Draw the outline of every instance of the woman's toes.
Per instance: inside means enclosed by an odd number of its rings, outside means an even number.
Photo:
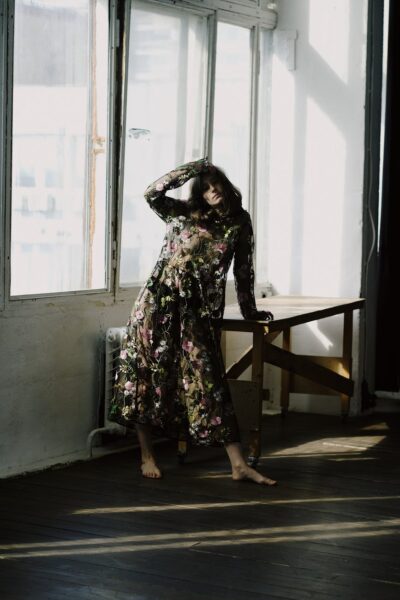
[[[144,477],[151,478],[161,478],[162,474],[160,470],[156,464],[153,460],[147,460],[142,462],[141,467],[142,474]]]
[[[232,473],[232,479],[237,481],[242,480],[251,480],[257,483],[272,486],[276,485],[278,483],[274,480],[264,476],[259,473],[254,469],[246,465],[234,469]]]
[[[269,478],[267,477],[262,478],[264,479],[263,483],[267,484],[265,485],[273,486],[277,485],[277,481]]]

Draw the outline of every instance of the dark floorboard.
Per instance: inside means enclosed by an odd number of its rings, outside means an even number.
[[[140,477],[138,450],[132,450],[73,465],[0,481],[0,600],[140,600],[228,600],[326,600],[398,600],[400,596],[400,426],[396,415],[370,415],[341,422],[338,418],[290,413],[283,422],[279,416],[264,419],[264,452],[259,469],[280,482],[276,489],[231,480],[224,449],[191,448],[186,465],[177,465],[174,442],[157,446],[164,477],[160,482]]]

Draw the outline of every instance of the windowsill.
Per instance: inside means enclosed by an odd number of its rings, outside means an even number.
[[[138,284],[131,287],[119,288],[115,295],[112,291],[104,290],[86,290],[55,294],[46,294],[35,296],[17,296],[7,299],[3,305],[0,312],[4,314],[15,314],[23,312],[30,313],[34,308],[35,312],[47,311],[51,308],[61,308],[66,307],[70,308],[86,306],[101,307],[109,307],[115,305],[121,304],[133,305],[136,298],[143,284]],[[237,302],[234,280],[228,280],[226,284],[226,289],[225,304],[231,304]],[[255,292],[256,298],[260,298],[264,286],[255,286]]]

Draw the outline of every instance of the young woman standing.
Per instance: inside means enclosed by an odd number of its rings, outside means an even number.
[[[190,439],[194,444],[224,446],[231,462],[233,480],[249,479],[261,484],[275,485],[276,481],[262,475],[246,463],[240,441],[238,426],[226,377],[220,343],[221,327],[225,303],[226,276],[232,261],[237,295],[242,315],[247,319],[270,320],[274,317],[269,311],[257,311],[254,295],[253,249],[254,245],[252,225],[249,213],[242,208],[240,191],[229,181],[224,172],[204,158],[178,167],[151,184],[144,193],[149,205],[166,224],[166,232],[159,257],[149,278],[140,291],[132,309],[127,325],[127,334],[121,349],[109,419],[129,427],[136,427],[141,448],[143,476],[159,478],[161,473],[156,461],[151,439],[151,429],[176,439]],[[166,195],[167,190],[179,187],[193,177],[189,201],[177,200]]]

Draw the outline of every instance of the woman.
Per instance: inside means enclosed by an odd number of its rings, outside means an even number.
[[[160,178],[146,189],[145,197],[149,205],[168,225],[159,257],[149,278],[136,299],[127,324],[127,335],[122,345],[112,401],[108,418],[129,427],[136,427],[142,455],[141,471],[144,477],[161,478],[161,472],[156,462],[151,440],[150,427],[177,439],[191,439],[195,444],[225,446],[231,463],[233,480],[249,479],[261,484],[274,485],[275,481],[263,476],[246,464],[240,442],[239,432],[226,377],[220,342],[220,327],[224,312],[226,276],[233,257],[236,290],[242,315],[248,319],[268,320],[274,318],[270,312],[257,310],[254,295],[254,274],[252,260],[254,242],[250,214],[241,207],[241,194],[221,170],[204,158],[183,165]],[[193,177],[189,201],[181,201],[167,196],[166,191],[180,186]]]

